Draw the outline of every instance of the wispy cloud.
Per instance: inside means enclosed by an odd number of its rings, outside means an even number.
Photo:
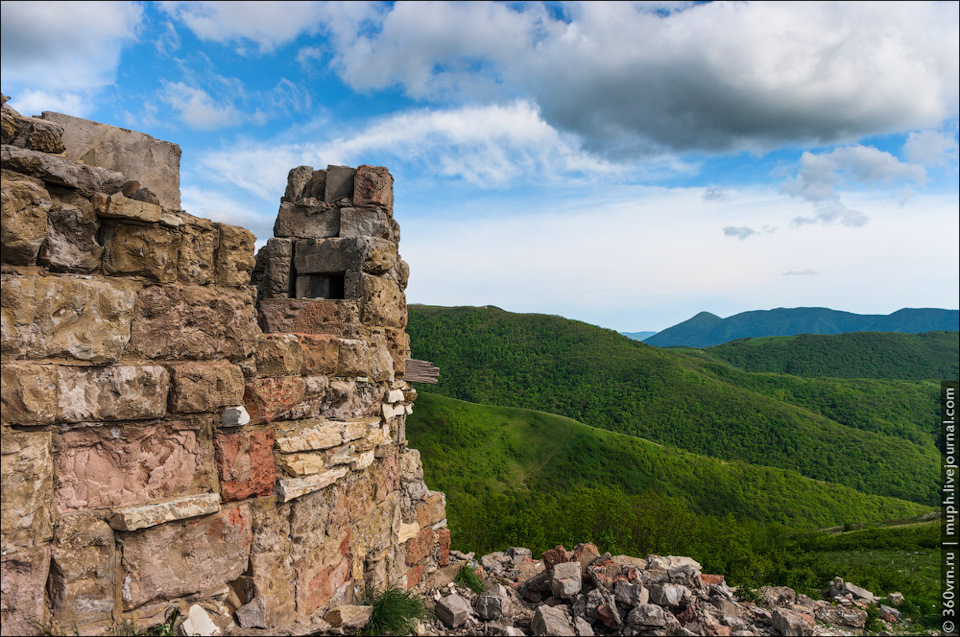
[[[815,208],[814,216],[799,216],[794,219],[796,225],[839,222],[845,226],[860,227],[868,223],[868,217],[864,213],[847,207],[841,201],[839,187],[846,184],[878,184],[891,185],[897,182],[906,181],[923,184],[926,180],[926,173],[923,166],[902,162],[891,154],[873,147],[858,145],[839,147],[827,153],[804,152],[800,160],[800,167],[796,177],[783,183],[782,188],[785,193],[813,204]]]
[[[819,272],[811,269],[805,269],[801,270],[792,270],[782,273],[782,276],[806,276],[819,275]]]
[[[502,106],[468,107],[444,110],[421,110],[400,113],[378,120],[347,135],[314,142],[260,144],[241,142],[223,150],[207,153],[201,159],[202,163],[221,179],[265,197],[279,190],[290,167],[302,164],[317,166],[398,161],[405,166],[425,170],[443,178],[459,180],[484,188],[497,188],[535,178],[556,179],[562,176],[611,175],[622,174],[625,168],[583,151],[571,137],[562,135],[543,120],[534,106],[524,101]],[[667,162],[665,166],[653,165],[650,170],[683,170],[686,165]]]
[[[757,232],[748,226],[725,226],[723,230],[724,235],[730,237],[735,237],[741,240],[744,240],[752,236],[757,234]]]

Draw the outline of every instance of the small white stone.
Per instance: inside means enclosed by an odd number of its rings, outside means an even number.
[[[227,407],[221,415],[221,425],[227,427],[237,427],[247,425],[250,421],[250,417],[244,406],[239,406]]]
[[[220,635],[221,631],[212,620],[203,608],[196,604],[191,606],[188,612],[188,616],[181,626],[183,633],[187,635],[200,635],[204,637],[216,635]]]
[[[387,402],[394,403],[403,402],[404,398],[403,390],[395,389],[389,392],[387,398]]]
[[[403,406],[404,412],[407,415],[411,415],[413,412],[413,406],[408,404]]]

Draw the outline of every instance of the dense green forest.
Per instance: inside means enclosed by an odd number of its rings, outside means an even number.
[[[928,512],[929,508],[910,502],[860,493],[850,488],[804,478],[795,472],[703,457],[622,434],[596,429],[566,418],[532,410],[483,406],[422,392],[406,425],[411,445],[422,452],[426,484],[447,493],[447,512],[455,548],[483,553],[523,545],[537,553],[561,543],[570,548],[579,542],[592,541],[603,550],[642,556],[650,553],[690,555],[702,563],[706,572],[724,573],[734,585],[784,584],[812,594],[837,574],[885,593],[898,589],[923,603],[932,593],[931,575],[917,576],[909,568],[889,569],[889,559],[907,561],[918,550],[930,551],[931,524],[920,529],[879,527],[840,535],[817,533],[814,528],[905,518]],[[873,544],[885,554],[860,555]]]
[[[513,314],[494,308],[446,308],[411,306],[409,326],[414,357],[434,361],[441,369],[441,382],[427,390],[477,403],[535,409],[574,418],[589,425],[642,438],[716,458],[796,471],[805,476],[848,486],[866,493],[890,496],[931,505],[937,501],[938,454],[934,445],[937,387],[932,383],[878,380],[809,379],[771,374],[753,374],[716,360],[650,347],[608,330],[555,316]]]
[[[728,362],[746,371],[779,373],[807,377],[862,378],[916,380],[938,380],[956,379],[960,374],[960,332],[933,332],[914,334],[871,332],[854,332],[829,336],[809,334],[790,336],[741,339],[703,350],[705,355]]]

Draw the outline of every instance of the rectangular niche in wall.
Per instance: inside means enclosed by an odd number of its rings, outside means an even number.
[[[345,290],[344,279],[346,274],[340,273],[309,274],[297,276],[295,293],[297,298],[343,299]]]

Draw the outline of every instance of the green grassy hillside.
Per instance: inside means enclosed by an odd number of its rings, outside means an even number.
[[[455,547],[480,553],[520,545],[538,552],[560,543],[569,547],[590,540],[603,550],[638,555],[651,553],[691,555],[703,563],[707,572],[723,572],[735,583],[773,582],[801,587],[814,587],[845,571],[831,571],[831,562],[806,555],[813,552],[796,548],[795,530],[835,525],[851,525],[915,516],[930,510],[914,503],[860,493],[850,488],[805,478],[794,472],[708,458],[625,435],[596,429],[567,418],[531,410],[483,406],[422,392],[406,425],[410,445],[422,452],[426,483],[447,493],[447,511]],[[815,548],[835,551],[831,543]],[[802,536],[812,544],[816,536]]]
[[[793,471],[719,460],[656,444],[636,437],[593,428],[571,419],[533,410],[480,405],[422,392],[407,423],[407,434],[413,447],[421,450],[427,482],[431,487],[446,492],[455,506],[458,494],[515,491],[533,493],[562,492],[576,487],[618,486],[627,494],[653,493],[687,502],[694,513],[721,516],[732,514],[736,519],[776,522],[795,528],[878,521],[917,515],[930,509],[904,500],[864,494],[848,487],[805,478]]]
[[[852,487],[860,491],[931,504],[937,502],[938,456],[928,422],[936,420],[935,386],[901,386],[884,380],[870,390],[887,399],[864,405],[860,389],[846,384],[853,381],[821,380],[809,383],[797,377],[750,374],[723,363],[648,346],[607,330],[554,316],[513,314],[494,308],[446,308],[411,306],[409,327],[414,357],[433,361],[441,368],[441,382],[427,390],[477,403],[530,408],[571,417],[595,427],[634,436],[716,458],[796,471],[805,476]],[[828,402],[817,395],[830,395]]]
[[[746,371],[788,374],[807,377],[866,378],[914,380],[937,380],[956,379],[960,373],[960,332],[931,332],[919,334],[868,332],[855,332],[846,334],[828,335],[805,334],[792,336],[743,339],[708,348],[703,352],[708,356],[728,362]]]

